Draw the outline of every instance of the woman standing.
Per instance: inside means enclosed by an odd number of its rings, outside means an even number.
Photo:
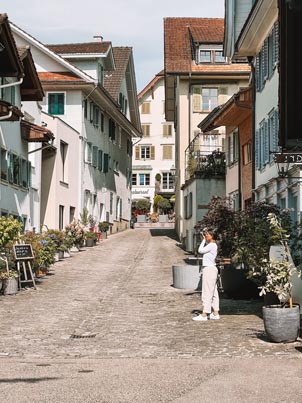
[[[205,232],[201,232],[202,241],[197,252],[203,255],[202,289],[202,301],[203,309],[202,313],[192,318],[193,320],[198,321],[204,321],[208,320],[208,315],[211,320],[215,320],[220,319],[219,310],[219,296],[217,288],[217,282],[218,270],[216,266],[217,249],[216,236],[214,231],[210,230],[206,230]]]

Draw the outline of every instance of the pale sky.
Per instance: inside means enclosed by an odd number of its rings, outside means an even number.
[[[179,0],[109,0],[103,2],[95,0],[28,0],[24,2],[19,0],[11,0],[2,5],[1,13],[7,13],[10,20],[44,44],[87,42],[92,41],[94,35],[102,35],[105,41],[111,41],[113,46],[129,46],[133,48],[137,87],[139,93],[164,66],[163,21],[164,17],[195,17],[224,18],[224,0],[193,0],[189,1]]]

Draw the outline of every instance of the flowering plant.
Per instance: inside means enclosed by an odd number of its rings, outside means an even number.
[[[289,301],[292,303],[291,298],[292,284],[291,280],[294,273],[297,273],[299,277],[301,277],[301,273],[292,263],[289,250],[288,243],[289,236],[286,231],[282,226],[279,218],[273,213],[269,213],[267,219],[270,225],[272,232],[272,240],[280,245],[281,245],[282,253],[278,259],[271,258],[267,259],[263,258],[261,263],[258,267],[256,266],[251,267],[248,273],[248,278],[253,279],[257,278],[260,284],[260,295],[264,295],[268,292],[273,292],[278,296],[280,303],[285,303]]]
[[[85,226],[78,220],[74,220],[73,222],[65,226],[65,230],[66,236],[69,242],[76,246],[79,245],[83,245],[85,237]]]

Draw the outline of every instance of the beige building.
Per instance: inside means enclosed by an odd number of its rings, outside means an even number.
[[[165,18],[164,25],[165,62],[164,66],[166,91],[166,120],[174,121],[176,133],[175,142],[175,164],[176,168],[175,185],[176,201],[175,205],[176,217],[176,230],[184,244],[186,236],[193,237],[193,222],[190,229],[184,230],[184,196],[182,190],[183,185],[195,175],[195,170],[191,168],[189,162],[198,155],[209,154],[215,151],[224,151],[224,131],[214,130],[201,135],[197,125],[214,109],[223,104],[235,93],[240,89],[248,86],[249,73],[250,69],[248,65],[241,63],[231,64],[229,59],[223,56],[224,20],[217,18]],[[198,135],[198,150],[194,140]],[[195,204],[198,209],[198,200]],[[194,147],[190,148],[193,143]]]

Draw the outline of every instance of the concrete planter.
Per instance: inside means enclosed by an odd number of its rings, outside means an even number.
[[[164,223],[168,222],[169,221],[168,219],[168,215],[159,215],[158,217],[158,221]]]
[[[263,306],[263,318],[265,331],[269,341],[280,343],[281,342],[294,342],[298,338],[300,329],[300,309],[298,305],[295,305],[291,308],[287,307],[285,308],[278,305],[272,305],[268,306]]]
[[[201,289],[201,274],[199,265],[173,265],[172,267],[173,283],[173,287],[181,289],[192,289],[197,290]]]
[[[146,215],[137,215],[137,223],[145,223],[146,221]]]
[[[13,277],[3,280],[3,294],[6,295],[13,295],[17,294],[18,290],[18,279],[16,278],[12,278]]]

